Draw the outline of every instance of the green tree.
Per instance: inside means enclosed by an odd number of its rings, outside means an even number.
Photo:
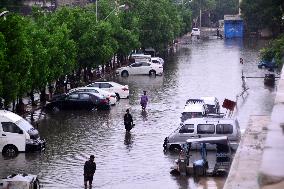
[[[270,61],[274,58],[275,58],[276,64],[280,66],[282,66],[284,62],[283,63],[284,51],[284,36],[283,34],[276,39],[270,42],[269,46],[265,48],[261,49],[261,58],[264,60]]]
[[[7,63],[3,70],[2,70],[4,74],[1,77],[3,87],[2,94],[5,100],[6,106],[17,98],[22,96],[28,91],[30,87],[28,84],[28,73],[31,60],[32,56],[30,51],[28,47],[28,35],[29,31],[27,30],[29,22],[27,18],[14,14],[10,13],[5,20],[1,18],[0,25],[0,31],[4,36],[4,41],[7,46],[6,55],[6,59]]]
[[[273,0],[269,1],[265,0],[244,0],[241,2],[240,9],[241,7],[242,16],[246,24],[248,31],[257,31],[260,29],[268,28],[272,30],[275,34],[279,32],[282,23],[283,9],[283,1],[279,0]]]

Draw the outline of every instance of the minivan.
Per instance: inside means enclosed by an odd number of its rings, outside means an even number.
[[[39,133],[30,123],[20,116],[12,112],[4,110],[0,110],[0,149],[3,155],[15,155],[19,152],[38,151],[42,151],[45,147],[45,140],[40,139]]]
[[[230,142],[232,150],[236,150],[241,137],[241,133],[238,121],[236,118],[193,118],[189,119],[182,123],[180,125],[172,134],[165,138],[164,145],[165,150],[167,149],[172,150],[176,148],[181,150],[181,145],[185,144],[187,139],[194,138],[208,137],[227,136]]]

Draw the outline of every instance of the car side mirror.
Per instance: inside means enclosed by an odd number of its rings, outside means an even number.
[[[23,131],[21,130],[17,133],[19,134],[23,134]]]

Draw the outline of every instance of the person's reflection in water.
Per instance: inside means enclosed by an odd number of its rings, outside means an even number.
[[[131,132],[125,132],[124,144],[126,145],[126,149],[130,150],[132,148],[133,140],[133,135],[132,137]]]
[[[143,110],[142,109],[141,113],[143,120],[143,121],[147,121],[148,120],[147,117],[148,116],[147,111]]]

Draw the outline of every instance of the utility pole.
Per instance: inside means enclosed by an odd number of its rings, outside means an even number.
[[[201,28],[202,23],[201,25],[202,21],[202,18],[201,20],[202,15],[201,6],[201,0],[200,1],[200,17],[199,15],[200,19],[200,24],[199,28]]]

